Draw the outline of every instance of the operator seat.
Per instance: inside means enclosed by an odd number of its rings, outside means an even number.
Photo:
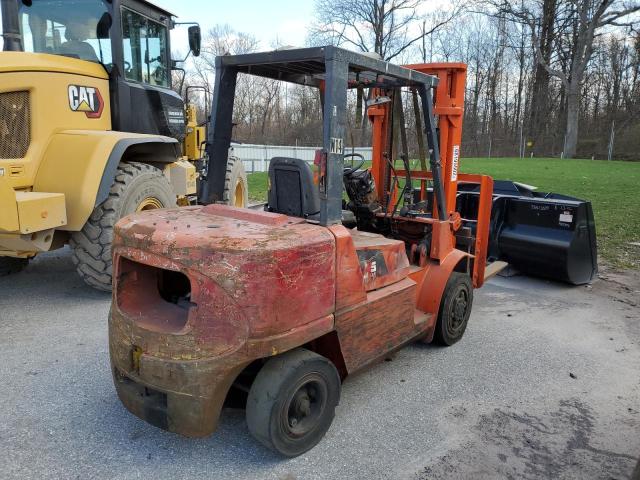
[[[68,55],[77,58],[98,63],[100,61],[93,47],[85,41],[89,36],[88,27],[77,23],[70,23],[66,26],[65,33],[65,37],[67,41],[59,47],[59,53],[63,55]]]
[[[300,217],[313,221],[319,221],[320,201],[318,189],[314,182],[313,173],[309,164],[301,159],[282,157],[275,157],[270,160],[269,173],[269,189],[267,210],[291,216]],[[354,213],[348,210],[342,210],[342,224],[349,228],[354,228],[357,222]]]
[[[320,202],[318,190],[313,180],[313,173],[308,163],[300,159],[283,157],[275,157],[270,160],[269,171],[269,182],[268,207],[269,211],[297,217],[314,219],[320,214]]]

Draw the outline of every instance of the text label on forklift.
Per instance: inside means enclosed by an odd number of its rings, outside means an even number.
[[[69,105],[72,111],[77,112],[82,112],[86,114],[87,118],[100,118],[101,115],[104,108],[104,101],[98,89],[93,87],[74,85],[69,85],[68,92]]]
[[[451,173],[451,181],[453,182],[457,181],[458,173],[458,169],[460,153],[460,146],[458,145],[454,145],[453,148],[453,157]]]

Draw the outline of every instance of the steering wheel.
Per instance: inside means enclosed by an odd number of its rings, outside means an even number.
[[[344,176],[350,175],[361,168],[365,163],[366,161],[363,155],[358,153],[346,153],[343,158],[352,157],[351,163],[351,167],[344,167],[343,172]],[[357,165],[354,166],[353,158],[356,157],[360,159]]]

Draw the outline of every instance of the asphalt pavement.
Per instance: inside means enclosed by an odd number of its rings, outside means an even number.
[[[206,439],[187,439],[154,428],[128,413],[117,399],[108,367],[107,316],[111,296],[89,289],[75,274],[68,250],[39,256],[23,273],[0,279],[0,478],[7,479],[297,479],[536,479],[541,478],[628,479],[640,454],[640,285],[637,276],[606,274],[590,287],[573,287],[522,277],[496,278],[478,292],[468,330],[462,341],[450,349],[414,344],[345,382],[335,421],[324,440],[307,454],[291,460],[279,458],[251,439],[241,410],[224,409],[218,432]]]

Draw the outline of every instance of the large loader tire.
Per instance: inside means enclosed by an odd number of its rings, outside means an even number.
[[[120,164],[108,198],[103,203],[96,207],[81,231],[72,234],[70,244],[73,250],[73,259],[78,273],[87,284],[99,290],[110,291],[112,286],[112,266],[111,245],[113,238],[113,229],[116,222],[123,217],[131,213],[158,208],[167,208],[176,206],[176,197],[170,183],[160,170],[148,164],[131,162]]]
[[[242,160],[235,157],[230,157],[228,158],[225,182],[225,187],[223,197],[224,202],[232,206],[243,208],[248,207],[248,184],[247,177]]]
[[[7,276],[11,274],[17,273],[23,270],[28,264],[29,260],[26,258],[0,257],[0,277]]]

